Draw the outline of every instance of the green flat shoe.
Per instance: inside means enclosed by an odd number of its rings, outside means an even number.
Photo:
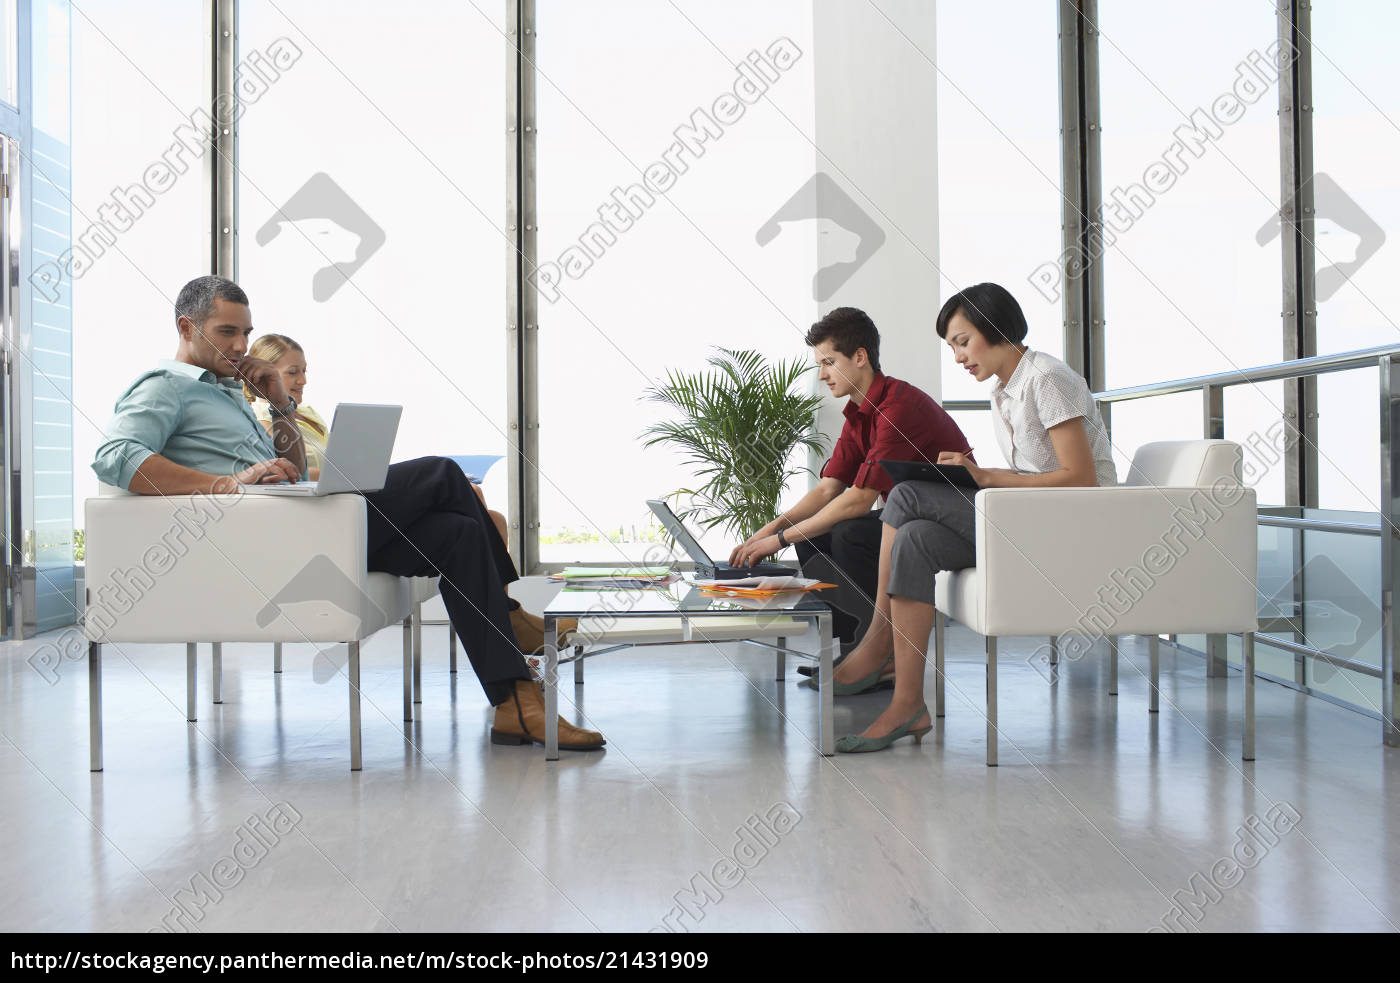
[[[838,739],[835,746],[837,753],[864,753],[884,750],[900,739],[906,736],[913,736],[916,744],[921,744],[922,737],[932,729],[931,725],[916,729],[911,729],[914,723],[928,712],[925,705],[903,725],[886,735],[876,738],[868,738],[857,735],[847,735]]]
[[[852,683],[835,682],[834,696],[849,696],[882,689],[894,687],[894,675],[887,676],[883,675],[890,666],[894,659],[891,659],[871,674]],[[801,685],[814,690],[820,690],[819,676],[814,675],[803,681]]]

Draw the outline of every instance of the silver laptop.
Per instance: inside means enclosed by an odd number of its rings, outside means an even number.
[[[376,491],[383,488],[402,412],[402,406],[349,403],[340,403],[335,410],[318,481],[245,485],[244,491],[250,493],[299,496],[323,496],[332,494]]]
[[[725,562],[716,562],[710,558],[693,535],[663,500],[647,500],[647,505],[674,539],[678,542],[695,563],[696,574],[702,579],[725,580],[767,576],[791,576],[794,572],[791,567],[768,563],[762,563],[749,567],[734,567]]]

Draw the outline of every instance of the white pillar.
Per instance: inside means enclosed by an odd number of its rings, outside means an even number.
[[[939,282],[936,87],[935,3],[930,0],[880,0],[879,7],[845,0],[813,0],[814,39],[816,170],[832,180],[815,188],[823,229],[818,241],[818,280],[814,286],[820,316],[839,306],[853,306],[868,312],[880,331],[882,369],[940,399],[940,345],[933,326],[942,298],[956,288]],[[818,415],[819,428],[834,438],[841,428],[841,402],[829,399]],[[876,246],[865,258],[857,252],[862,241]],[[834,265],[854,260],[860,263],[855,269]]]

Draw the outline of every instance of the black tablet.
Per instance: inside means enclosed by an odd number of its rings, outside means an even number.
[[[881,460],[879,462],[895,484],[905,481],[924,481],[948,483],[960,487],[976,490],[980,487],[965,466],[959,465],[942,465],[925,462],[913,462]]]

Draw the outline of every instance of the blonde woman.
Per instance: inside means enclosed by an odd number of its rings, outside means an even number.
[[[297,404],[295,419],[303,439],[309,480],[318,481],[324,457],[329,427],[316,411],[303,402],[307,375],[307,360],[304,350],[294,339],[280,334],[266,334],[257,339],[249,351],[249,356],[271,362],[281,375],[285,390]],[[260,422],[271,434],[273,426],[270,404],[245,383],[244,392]],[[505,516],[494,510],[487,511],[503,542],[509,542]],[[484,505],[485,499],[479,484],[472,483],[472,488]]]
[[[277,333],[261,336],[252,346],[248,356],[265,360],[275,365],[282,378],[285,391],[296,402],[295,421],[303,439],[309,480],[318,481],[324,457],[329,428],[317,412],[304,402],[304,393],[307,371],[307,361],[303,348],[291,338]],[[270,404],[245,383],[244,392],[261,424],[271,433],[273,425]]]

